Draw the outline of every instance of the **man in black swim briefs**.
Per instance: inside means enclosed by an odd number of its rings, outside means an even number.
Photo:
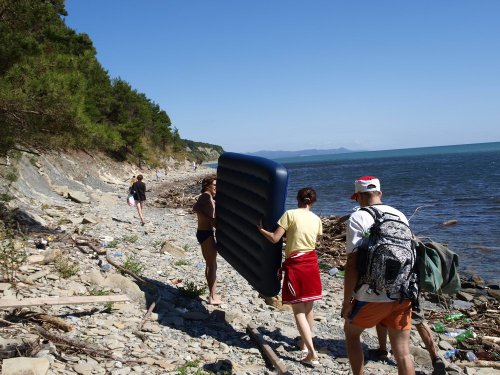
[[[205,274],[209,290],[208,303],[210,304],[217,305],[222,303],[221,299],[216,293],[217,252],[214,234],[215,222],[215,203],[214,199],[216,192],[216,176],[210,176],[204,178],[202,182],[202,193],[193,207],[193,211],[197,214],[198,222],[196,237],[201,246],[203,256],[206,263]]]
[[[197,230],[196,235],[198,241],[200,245],[208,238],[214,236],[213,230]]]

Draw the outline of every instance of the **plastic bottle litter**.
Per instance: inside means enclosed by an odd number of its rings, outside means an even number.
[[[338,268],[334,267],[332,268],[327,272],[331,275],[332,276],[333,276],[339,272]]]
[[[107,247],[108,245],[109,244],[105,241],[102,241],[100,244],[101,247]]]
[[[471,362],[476,362],[478,359],[476,355],[475,356],[474,352],[470,351],[466,353],[466,355],[467,359]]]
[[[464,317],[465,317],[463,313],[451,313],[453,314],[449,314],[444,317],[444,320],[449,321],[455,321],[463,318]]]
[[[122,252],[116,251],[118,252],[113,252],[112,255],[116,257],[122,257],[124,255],[123,252]]]
[[[466,331],[462,333],[455,337],[455,340],[456,338],[457,342],[461,342],[467,339],[475,337],[474,336],[474,332],[473,332],[470,330],[466,330]]]
[[[335,277],[342,278],[346,277],[345,276],[345,271],[338,271],[335,275]]]
[[[447,336],[452,337],[456,337],[465,332],[467,330],[463,329],[456,329],[456,330],[444,333]]]
[[[445,326],[443,325],[445,324],[440,323],[436,323],[433,327],[434,331],[437,333],[444,333],[446,330]]]
[[[460,351],[457,349],[449,349],[451,350],[447,350],[444,354],[444,358],[446,359],[449,359],[455,357],[455,355]]]

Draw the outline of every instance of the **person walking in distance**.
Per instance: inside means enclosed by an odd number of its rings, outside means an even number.
[[[131,191],[135,200],[138,213],[141,221],[141,225],[143,226],[145,225],[144,214],[144,207],[146,199],[146,186],[143,180],[143,175],[137,175],[137,181],[133,183],[131,187]]]
[[[129,181],[131,187],[137,180],[136,176],[135,175],[133,176],[132,177]]]
[[[322,299],[322,288],[318,260],[315,249],[318,235],[322,235],[322,223],[320,218],[312,212],[311,208],[316,201],[316,193],[314,189],[307,187],[299,190],[297,196],[298,208],[286,211],[278,221],[278,228],[273,232],[268,232],[261,225],[257,226],[261,234],[272,243],[277,243],[286,233],[285,260],[282,265],[281,270],[284,274],[282,293],[282,303],[291,304],[297,326],[301,339],[298,344],[300,349],[308,353],[301,361],[305,366],[314,366],[319,364],[318,357],[313,344],[312,335],[314,318],[313,307],[314,301]]]
[[[196,236],[201,248],[206,265],[205,270],[205,275],[209,290],[208,303],[214,305],[218,305],[222,303],[221,298],[216,293],[217,252],[214,234],[214,229],[216,225],[215,210],[215,203],[214,198],[216,194],[216,176],[209,176],[202,179],[202,193],[193,207],[193,210],[197,215],[198,222]]]
[[[365,256],[364,238],[370,238],[370,230],[375,223],[374,212],[378,222],[380,217],[389,217],[406,227],[405,233],[406,245],[411,249],[412,234],[408,226],[408,221],[404,214],[398,210],[381,202],[382,193],[379,179],[372,176],[365,176],[355,180],[355,191],[351,198],[357,201],[361,209],[351,214],[347,223],[346,244],[347,258],[344,283],[344,298],[341,314],[345,321],[344,328],[348,357],[354,375],[360,375],[364,373],[364,358],[360,338],[361,334],[365,329],[373,327],[379,324],[387,327],[392,348],[398,367],[398,374],[403,375],[415,374],[413,361],[410,355],[409,345],[411,324],[412,302],[403,292],[390,294],[380,290],[374,289],[375,281],[365,279],[366,273],[359,272],[360,259]],[[400,251],[397,256],[407,259],[413,255]],[[378,266],[369,268],[370,272],[378,272],[372,268],[383,268]],[[391,265],[396,264],[398,259],[393,257]],[[408,281],[399,281],[407,284],[412,277],[408,277]],[[411,290],[400,287],[398,291]],[[383,263],[384,272],[388,270]],[[375,254],[371,260],[375,262]],[[400,277],[392,280],[401,280]],[[409,269],[414,269],[410,264]],[[402,272],[400,267],[397,272]]]

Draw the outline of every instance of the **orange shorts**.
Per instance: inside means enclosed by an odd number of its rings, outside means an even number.
[[[403,300],[402,302],[398,301],[388,302],[367,302],[355,301],[353,310],[350,316],[350,322],[362,328],[370,328],[375,326],[378,324],[398,330],[411,330],[411,316],[412,312],[411,303],[409,300]]]

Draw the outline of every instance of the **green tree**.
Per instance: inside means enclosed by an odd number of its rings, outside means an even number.
[[[186,145],[181,138],[177,128],[173,128],[168,114],[143,94],[136,91],[123,78],[112,79],[96,58],[96,51],[88,34],[78,34],[64,23],[64,18],[67,14],[64,5],[64,0],[0,0],[0,153],[4,154],[17,143],[40,148],[77,148],[102,150],[120,159],[130,158],[140,162],[146,157],[156,157],[170,153],[185,154]]]

